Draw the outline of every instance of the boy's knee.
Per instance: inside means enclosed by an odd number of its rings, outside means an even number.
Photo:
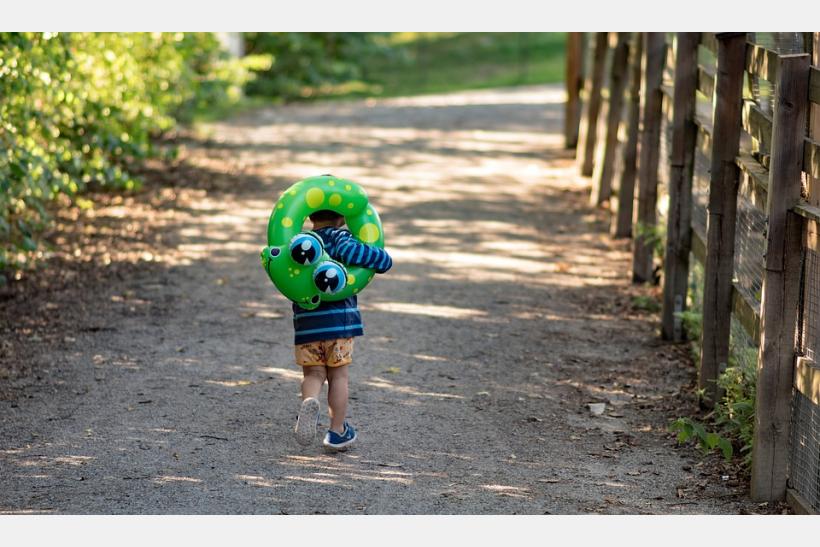
[[[328,367],[327,372],[327,377],[330,382],[336,379],[348,378],[348,365],[341,365],[343,366]]]
[[[327,378],[327,374],[326,367],[322,366],[304,366],[303,369],[303,373],[305,377],[309,377],[319,379],[323,381]]]

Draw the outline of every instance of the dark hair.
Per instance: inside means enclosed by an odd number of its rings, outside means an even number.
[[[313,222],[338,222],[339,219],[343,218],[343,215],[331,210],[318,210],[309,215],[310,220]]]

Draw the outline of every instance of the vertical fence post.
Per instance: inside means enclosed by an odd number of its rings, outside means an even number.
[[[691,244],[692,184],[697,128],[695,121],[696,95],[698,75],[698,57],[699,33],[677,33],[675,71],[669,190],[669,206],[664,276],[662,316],[662,338],[679,342],[684,338],[681,320],[679,313],[685,310],[686,302]]]
[[[795,360],[794,342],[800,284],[803,225],[799,216],[790,211],[800,201],[803,151],[808,100],[809,54],[780,55],[776,88],[767,207],[768,225],[765,258],[766,263],[761,302],[761,337],[757,371],[751,490],[753,499],[760,501],[782,500],[785,496],[790,435],[790,408]]]
[[[587,100],[585,115],[581,123],[579,137],[579,144],[576,155],[579,161],[581,176],[591,176],[593,171],[594,158],[597,136],[598,119],[601,106],[601,91],[603,80],[608,43],[608,32],[596,33],[596,38],[590,77],[586,79],[585,93]]]
[[[581,111],[581,101],[580,92],[583,85],[583,33],[577,32],[569,32],[567,36],[566,81],[567,100],[565,114],[565,148],[572,149],[577,146]]]
[[[746,40],[745,33],[721,33],[716,35],[718,43],[718,51],[710,183],[708,207],[706,260],[704,274],[702,345],[699,379],[699,388],[704,392],[704,398],[701,402],[707,409],[713,407],[718,398],[717,380],[721,367],[727,363],[729,350],[735,230],[739,179],[739,172],[735,159],[739,151],[742,105],[742,89],[745,64]]]
[[[627,66],[629,54],[629,33],[619,32],[617,36],[617,41],[611,64],[609,84],[609,97],[605,133],[603,158],[599,165],[594,165],[594,172],[591,195],[591,204],[597,206],[609,199],[611,195],[613,170],[618,146],[618,132],[621,124],[624,93],[627,77]]]
[[[613,237],[620,238],[631,237],[632,231],[633,209],[635,182],[637,167],[637,155],[640,119],[640,95],[642,76],[641,66],[643,51],[643,33],[635,32],[631,49],[631,74],[627,121],[627,139],[623,149],[622,168],[618,185],[617,210],[613,218],[612,233]]]
[[[637,224],[640,231],[634,239],[632,282],[637,283],[653,281],[653,251],[652,236],[646,232],[653,229],[656,223],[656,211],[661,119],[662,113],[662,93],[661,88],[666,52],[665,33],[650,32],[645,34],[645,49],[643,63],[644,80],[643,87],[643,124],[640,141],[640,154],[638,174],[638,201]]]

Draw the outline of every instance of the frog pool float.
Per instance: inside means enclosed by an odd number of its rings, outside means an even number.
[[[318,210],[332,210],[344,216],[347,227],[359,242],[384,248],[382,224],[375,208],[369,204],[365,190],[356,182],[327,175],[302,179],[285,190],[277,202],[269,219],[267,231],[267,245],[261,252],[261,262],[270,279],[283,295],[305,309],[315,309],[322,302],[343,300],[362,291],[374,276],[375,270],[358,266],[346,266],[330,257],[324,249],[320,237],[313,232],[301,230],[309,215]]]

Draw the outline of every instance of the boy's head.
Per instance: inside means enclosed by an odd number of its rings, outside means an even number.
[[[309,215],[309,217],[313,225],[313,229],[316,229],[329,226],[337,228],[341,228],[345,224],[345,220],[344,216],[334,211],[328,210],[319,210]]]

